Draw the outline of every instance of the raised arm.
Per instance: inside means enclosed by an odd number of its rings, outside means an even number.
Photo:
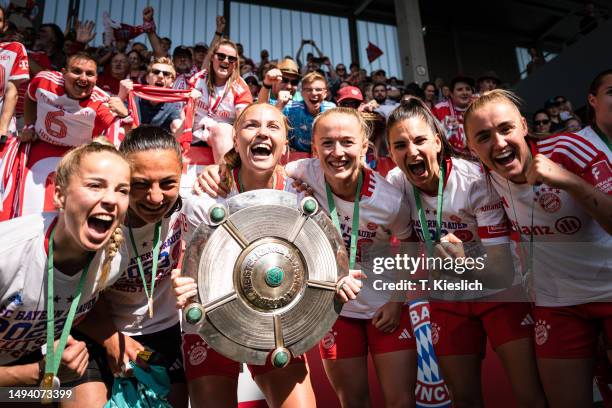
[[[226,21],[224,16],[216,16],[216,30],[214,36],[212,40],[207,54],[203,61],[202,66],[199,68],[202,69],[208,67],[211,57],[212,59],[212,54],[213,50],[216,45],[216,43],[220,41],[223,37],[224,32],[226,27]]]
[[[153,49],[154,56],[160,58],[158,57],[162,57],[167,56],[163,49],[160,38],[154,30],[147,31],[147,35]],[[154,10],[151,6],[148,6],[143,9],[143,22],[147,23],[148,22],[153,22]]]

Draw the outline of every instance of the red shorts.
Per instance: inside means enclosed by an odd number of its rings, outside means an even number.
[[[183,334],[182,350],[183,354],[185,374],[188,381],[204,376],[223,376],[238,380],[241,363],[232,360],[220,354],[213,349],[197,334]],[[265,365],[254,365],[246,364],[253,377],[264,374],[276,369],[268,359]],[[306,364],[306,355],[293,357],[289,364]]]
[[[528,303],[516,302],[470,302],[434,301],[430,300],[431,310],[432,341],[437,355],[461,355],[474,354],[485,355],[487,336],[493,349],[510,341],[525,338],[531,338],[533,331],[532,305]]]
[[[536,306],[534,312],[536,321],[534,332],[536,356],[540,358],[589,358],[595,356],[598,337],[602,329],[606,337],[606,348],[612,348],[612,302],[602,302],[562,307],[548,307]]]
[[[401,316],[400,323],[397,329],[391,333],[385,333],[379,330],[371,323],[371,319],[363,319],[349,318],[340,316],[332,328],[319,343],[320,358],[330,360],[363,356],[367,355],[368,349],[372,355],[403,350],[416,350],[416,345],[407,306],[403,306]]]

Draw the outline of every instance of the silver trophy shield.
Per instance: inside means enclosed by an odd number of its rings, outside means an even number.
[[[301,355],[313,347],[332,326],[342,309],[335,299],[335,284],[339,278],[348,274],[348,257],[341,237],[329,218],[319,210],[315,198],[306,197],[299,203],[296,194],[275,190],[255,190],[232,197],[223,205],[217,204],[208,211],[211,225],[201,224],[196,230],[186,250],[183,265],[183,274],[195,278],[198,284],[198,296],[184,308],[184,318],[216,351],[235,361],[261,365],[269,358],[275,367],[285,367],[293,356]]]

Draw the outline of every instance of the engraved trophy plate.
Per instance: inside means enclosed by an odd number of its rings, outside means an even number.
[[[340,235],[326,215],[318,211],[318,205],[313,197],[306,197],[299,203],[296,194],[275,190],[257,190],[234,196],[226,202],[226,206],[218,205],[210,209],[209,217],[213,225],[202,224],[196,229],[186,251],[183,266],[183,274],[195,278],[198,283],[198,296],[187,305],[184,311],[185,321],[194,327],[210,346],[222,354],[236,361],[263,365],[269,356],[276,367],[288,365],[291,355],[298,356],[313,347],[331,327],[340,313],[341,307],[335,300],[335,283],[341,277],[348,274],[348,257]]]

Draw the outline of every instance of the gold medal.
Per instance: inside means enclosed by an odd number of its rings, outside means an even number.
[[[153,300],[150,296],[148,299],[148,306],[149,318],[153,318]]]

